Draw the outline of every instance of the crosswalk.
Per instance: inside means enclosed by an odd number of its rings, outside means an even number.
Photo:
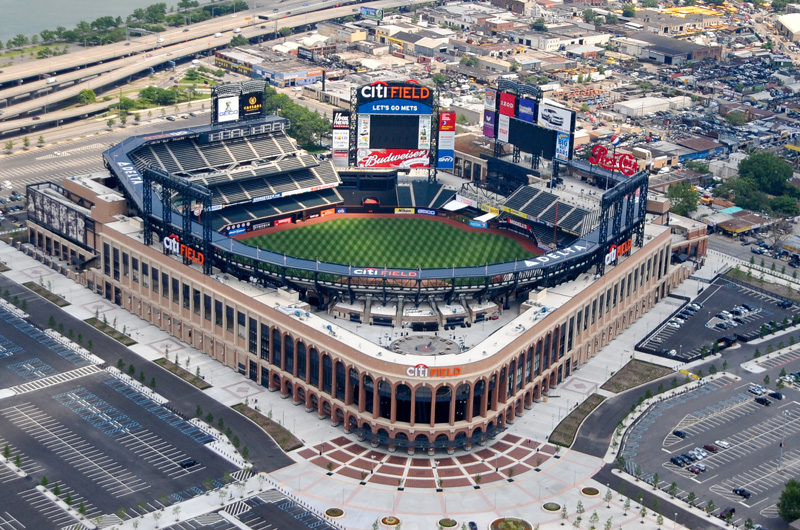
[[[252,509],[245,501],[239,501],[230,505],[226,506],[224,511],[234,517],[237,517],[243,513],[244,513]]]
[[[104,371],[95,365],[89,365],[72,370],[14,386],[9,389],[18,395],[23,394],[77,379],[99,373]]]
[[[87,173],[104,170],[102,157],[99,156],[100,150],[92,152],[86,151],[84,156],[59,157],[40,161],[32,160],[31,163],[9,168],[9,164],[4,164],[4,168],[0,170],[0,182],[10,181],[13,189],[23,189],[25,186],[46,180],[58,182],[61,178],[81,173]]]
[[[80,153],[86,151],[94,151],[107,149],[108,145],[104,143],[95,143],[77,147],[75,148],[58,151],[35,158],[35,160],[49,160],[59,158],[68,157],[76,153]]]

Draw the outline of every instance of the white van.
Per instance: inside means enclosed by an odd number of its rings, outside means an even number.
[[[237,34],[242,32],[241,28],[238,27],[234,29],[233,32]]]
[[[216,33],[215,33],[214,37],[217,38],[218,38],[222,37],[222,33],[218,32]]]
[[[54,77],[52,77],[47,79],[46,84],[50,85],[53,84],[57,83],[57,79]]]

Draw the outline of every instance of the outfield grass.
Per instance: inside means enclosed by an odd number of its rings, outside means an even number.
[[[247,244],[301,258],[362,266],[400,268],[436,268],[473,266],[523,259],[532,256],[517,241],[498,234],[469,232],[435,220],[402,217],[398,218],[344,218],[254,237],[243,241]]]

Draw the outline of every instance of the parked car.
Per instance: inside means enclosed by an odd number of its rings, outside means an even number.
[[[766,393],[766,389],[760,385],[754,384],[753,384],[749,387],[748,391],[758,396],[760,396],[765,393]]]
[[[685,431],[678,429],[677,429],[673,431],[672,434],[680,438],[686,438],[686,435]]]
[[[712,444],[708,443],[710,444],[706,444],[702,447],[706,450],[712,453],[716,453],[718,452],[718,448],[716,445]]]
[[[182,468],[187,469],[195,466],[199,463],[196,460],[192,459],[186,459],[178,463]]]
[[[671,463],[679,467],[683,467],[686,465],[684,460],[681,457],[677,456],[673,456],[670,460]]]
[[[786,300],[781,300],[777,305],[782,308],[790,308],[793,306],[793,302]]]
[[[771,401],[766,398],[762,397],[757,397],[756,399],[755,397],[755,402],[765,406],[769,406],[771,405]]]
[[[692,465],[687,468],[687,470],[690,472],[697,475],[701,473],[700,469],[696,466],[698,465]]]
[[[774,391],[768,393],[768,396],[776,400],[782,400],[783,398],[783,394],[779,393],[781,392]]]
[[[707,469],[706,465],[702,463],[696,463],[695,466],[698,469],[702,472],[705,472]]]
[[[730,516],[734,515],[736,511],[734,507],[727,507],[720,512],[719,517],[719,518],[724,520]]]
[[[752,493],[747,490],[743,488],[734,488],[732,491],[733,493],[742,497],[745,499],[749,499],[751,497]]]

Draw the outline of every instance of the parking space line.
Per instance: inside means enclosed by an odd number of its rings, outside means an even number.
[[[48,449],[114,496],[119,497],[131,494],[149,487],[146,483],[107,456],[83,439],[36,407],[30,404],[23,404],[0,410],[0,413],[10,421]]]

